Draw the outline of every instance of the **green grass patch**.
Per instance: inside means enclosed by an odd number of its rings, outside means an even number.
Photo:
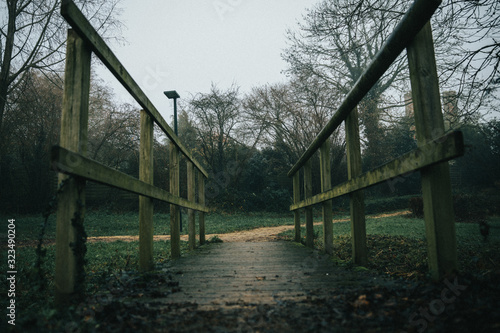
[[[249,230],[262,227],[270,227],[282,225],[289,225],[293,224],[293,216],[289,214],[263,213],[245,214],[232,214],[208,213],[205,218],[206,234],[213,234],[228,233],[238,231]],[[109,214],[105,212],[91,211],[86,213],[84,220],[85,227],[88,237],[107,236],[127,236],[139,234],[139,213]],[[15,217],[16,223],[16,239],[22,241],[37,240],[44,220],[41,215],[30,215],[26,216],[0,216],[2,222]],[[154,231],[155,235],[170,235],[170,214],[155,214],[153,219]],[[44,239],[55,239],[56,223],[56,218],[53,214],[48,221]],[[183,226],[183,230],[180,234],[187,234],[187,213],[183,212],[182,216]],[[198,229],[198,217],[196,217],[196,224]],[[321,218],[316,216],[315,221]]]
[[[34,268],[37,257],[34,247],[17,247],[16,252],[16,302],[18,318],[26,317],[31,313],[39,311],[41,306],[52,305],[53,303],[55,260],[55,246],[46,246],[46,255],[43,260],[42,270],[44,278],[43,284]],[[126,271],[137,271],[139,267],[139,242],[107,242],[87,243],[86,266],[86,294],[92,294],[118,277]],[[155,265],[161,265],[170,259],[170,241],[158,241],[154,243],[153,253]],[[7,272],[5,251],[1,251],[4,253],[0,267],[3,272]],[[188,243],[181,241],[181,253],[185,254],[188,250]],[[8,290],[5,278],[1,283],[2,290]]]
[[[413,218],[402,216],[393,216],[381,218],[367,218],[366,223],[369,263],[367,267],[394,276],[415,279],[424,279],[428,277],[427,248],[425,237],[425,224],[423,219]],[[498,250],[500,243],[500,217],[491,217],[488,222],[492,227],[489,238],[486,242],[479,231],[478,223],[456,223],[456,228],[459,269],[467,272],[480,271],[487,272],[495,270],[500,264],[500,254]],[[352,265],[352,251],[350,231],[350,222],[338,222],[333,224],[334,244],[334,260],[346,265]],[[314,226],[315,246],[322,250],[323,226]],[[282,238],[290,240],[294,238],[294,230],[281,233]],[[301,234],[305,244],[305,228],[301,227]]]

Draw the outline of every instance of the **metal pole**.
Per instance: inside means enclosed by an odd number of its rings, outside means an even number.
[[[177,111],[177,97],[175,97],[174,99],[173,97],[174,103],[174,131],[177,137],[178,135],[178,130]],[[184,231],[183,230],[182,217],[182,211],[179,207],[179,216],[180,232]]]
[[[174,90],[172,91],[166,91],[164,92],[165,96],[169,99],[173,99],[174,101],[174,132],[176,136],[178,136],[178,132],[177,113],[177,98],[179,98],[180,97],[178,93]],[[179,218],[180,230],[182,233],[182,214],[180,208],[179,209]]]
[[[177,98],[174,98],[174,131],[177,136],[178,136],[178,130],[177,113]]]

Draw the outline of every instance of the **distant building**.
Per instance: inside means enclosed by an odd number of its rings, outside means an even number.
[[[443,116],[445,127],[445,131],[449,130],[455,126],[458,119],[458,100],[456,91],[446,91],[441,93],[442,99],[442,106]],[[413,118],[414,114],[414,107],[412,101],[412,96],[411,92],[404,93],[405,110],[405,114],[407,118]],[[413,124],[410,129],[414,132],[416,127]]]
[[[452,129],[457,125],[458,117],[458,100],[456,91],[446,91],[441,93],[442,101],[442,108],[445,131]],[[460,187],[462,180],[462,176],[454,160],[449,162],[450,168],[450,174],[451,182],[453,187]],[[404,93],[405,111],[405,116],[413,120],[414,116],[414,106],[412,102],[412,96],[411,92]],[[411,134],[414,139],[416,139],[416,130],[414,121],[412,121],[410,128]]]
[[[445,130],[447,131],[455,126],[458,118],[458,100],[456,91],[446,91],[442,93],[442,104],[445,126]]]

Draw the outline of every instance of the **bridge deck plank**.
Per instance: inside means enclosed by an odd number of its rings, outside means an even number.
[[[298,301],[323,295],[336,289],[357,288],[361,286],[373,285],[382,282],[381,277],[368,272],[361,272],[336,265],[329,256],[297,244],[289,242],[279,242],[239,243],[228,243],[210,244],[199,249],[190,254],[175,261],[168,268],[174,281],[180,282],[178,290],[160,301],[166,303],[194,303],[202,307],[217,307],[238,304],[270,304],[288,300]]]

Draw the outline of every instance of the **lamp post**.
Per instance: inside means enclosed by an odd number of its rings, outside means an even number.
[[[181,97],[180,96],[175,90],[171,91],[164,91],[165,96],[169,99],[173,99],[174,101],[174,132],[177,137],[178,135],[177,115],[177,99]],[[180,230],[182,233],[182,213],[180,209],[179,210],[179,218]]]
[[[179,94],[174,90],[172,91],[165,91],[164,93],[168,99],[173,99],[174,101],[174,131],[176,135],[178,135],[177,116],[177,98],[180,98]]]

